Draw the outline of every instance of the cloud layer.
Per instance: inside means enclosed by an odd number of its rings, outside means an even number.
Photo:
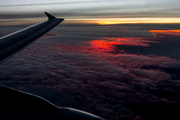
[[[23,90],[43,96],[57,105],[62,106],[74,107],[80,109],[96,114],[105,118],[108,120],[133,119],[137,120],[146,119],[167,118],[172,119],[177,117],[180,112],[179,105],[179,79],[175,72],[168,72],[174,70],[179,71],[179,61],[178,57],[172,58],[168,53],[163,56],[158,54],[152,54],[156,49],[165,45],[169,42],[169,38],[174,38],[174,43],[170,44],[169,48],[174,49],[175,43],[177,44],[179,39],[179,35],[172,35],[170,37],[165,34],[152,33],[147,30],[126,30],[127,26],[59,26],[27,48],[7,61],[0,65],[0,83],[9,86]],[[110,51],[104,50],[102,49],[107,49],[91,43],[95,40],[100,41],[106,38],[105,45],[110,41],[114,43],[109,46]],[[138,53],[131,51],[131,47],[142,48]],[[143,50],[149,48],[149,52],[144,53]],[[137,46],[132,46],[135,42]],[[177,57],[180,52],[176,52]],[[119,44],[125,42],[128,44]],[[125,41],[127,39],[130,41]],[[124,47],[123,49],[119,47]]]

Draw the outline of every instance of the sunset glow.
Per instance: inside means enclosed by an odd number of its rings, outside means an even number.
[[[180,30],[149,30],[149,31],[158,33],[163,32],[161,33],[166,32],[164,33],[171,32],[180,32]]]
[[[91,24],[106,25],[122,24],[142,24],[140,23],[145,24],[145,23],[149,24],[154,23],[154,24],[158,23],[159,24],[163,24],[176,23],[180,23],[180,18],[89,18],[73,19],[68,19],[67,17],[66,21],[63,22],[63,24]]]
[[[124,24],[146,24],[144,23],[150,24],[152,23],[157,24],[155,23],[161,24],[178,23],[180,23],[180,18],[87,18],[71,19],[65,18],[65,21],[61,24],[90,24],[107,25]],[[12,20],[13,19],[1,19],[0,21],[0,25],[15,25],[30,24],[34,24],[41,21],[46,20],[46,17],[39,17],[37,18],[16,18]],[[61,16],[56,16],[59,17],[63,17]]]
[[[180,23],[180,18],[158,18],[154,17],[156,18],[113,18],[101,19],[97,21],[94,21],[94,22],[99,24],[100,25],[104,25],[119,24],[129,24],[144,23],[157,23],[161,24],[172,23]]]
[[[104,37],[102,38],[100,39],[102,40],[94,40],[90,42],[91,44],[98,47],[102,47],[104,48],[109,47],[113,45],[121,45],[136,46],[141,46],[146,47],[151,46],[147,43],[157,43],[154,41],[147,40],[147,38],[143,37],[130,37],[124,38],[116,37],[118,38],[113,37],[113,38],[108,37]]]
[[[122,22],[118,21],[120,22],[116,21],[102,21],[104,22],[100,22],[97,24],[103,25],[107,25],[116,24],[120,24],[133,23],[138,23],[136,22]]]
[[[180,30],[149,30],[150,32],[160,34],[166,34],[175,35],[179,35],[180,34]]]
[[[118,38],[114,37],[104,37],[102,38],[98,38],[101,40],[93,40],[89,42],[94,48],[92,48],[98,51],[105,52],[109,52],[116,51],[116,46],[118,45],[133,46],[139,46],[148,47],[151,45],[148,43],[158,43],[155,41],[149,40],[148,36],[147,38],[143,37],[130,37],[124,38],[116,37]]]
[[[161,24],[176,23],[180,23],[180,18],[155,18],[157,17],[153,18],[135,18],[131,17],[133,18],[91,18],[87,19],[89,18],[75,19],[65,19],[67,20],[63,23],[66,24],[74,24],[78,23],[87,24],[92,24],[107,25],[122,24],[134,24],[148,23],[152,24],[150,23],[154,24],[152,23],[157,24],[155,23]]]

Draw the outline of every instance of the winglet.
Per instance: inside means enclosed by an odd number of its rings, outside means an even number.
[[[57,17],[55,17],[50,14],[46,12],[44,12],[47,16],[49,20],[51,20],[55,18]]]

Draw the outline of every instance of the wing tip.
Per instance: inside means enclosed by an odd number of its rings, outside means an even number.
[[[52,15],[46,12],[44,12],[47,16],[49,20],[50,20],[57,18]]]

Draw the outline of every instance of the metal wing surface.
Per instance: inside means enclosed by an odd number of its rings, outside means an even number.
[[[46,12],[44,13],[48,16],[48,20],[32,25],[26,28],[13,33],[0,38],[0,63],[4,61],[15,54],[23,49],[31,43],[35,41],[35,40],[43,35],[56,26],[64,20],[63,18],[57,18],[53,16]]]

